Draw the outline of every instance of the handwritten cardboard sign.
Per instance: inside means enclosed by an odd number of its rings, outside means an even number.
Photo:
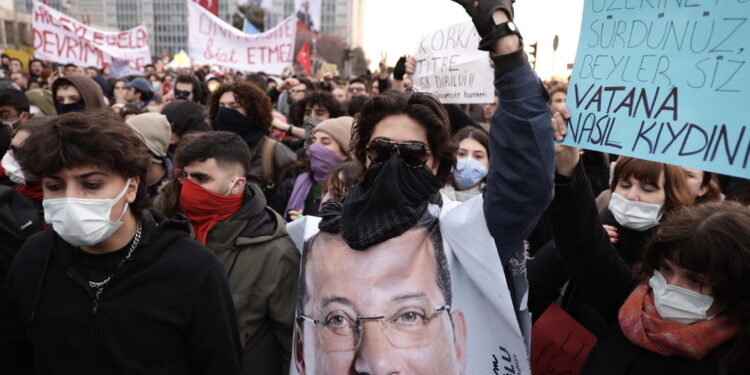
[[[597,338],[555,304],[551,304],[537,321],[532,328],[531,357],[532,375],[546,375],[559,374],[576,375],[580,373],[582,366],[588,357],[589,353],[596,343]]]
[[[564,144],[749,178],[750,172],[750,119],[745,110],[750,102],[750,65],[748,61],[750,50],[750,0],[712,1],[702,0],[648,1],[616,0],[586,0],[577,56],[568,92],[567,103],[572,115]]]
[[[293,58],[296,29],[296,21],[294,17],[288,18],[272,29],[261,34],[249,35],[231,26],[196,3],[188,1],[189,20],[188,53],[192,59],[209,64],[229,67],[239,70],[256,72],[263,71],[270,74],[281,74],[284,69],[293,63]]]
[[[417,65],[413,81],[416,91],[434,93],[444,103],[494,103],[494,74],[489,61],[488,53],[477,49],[480,38],[471,22],[449,26],[427,34],[423,36],[414,55],[417,61]]]
[[[83,24],[71,17],[35,0],[33,4],[33,42],[35,57],[59,63],[71,63],[82,66],[92,66],[101,68],[119,60],[128,60],[138,69],[151,62],[148,33],[144,25],[121,32],[108,32],[95,29]]]

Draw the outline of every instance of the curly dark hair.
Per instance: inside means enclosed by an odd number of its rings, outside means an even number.
[[[316,105],[326,108],[330,114],[330,118],[335,118],[343,116],[344,113],[339,103],[330,93],[324,92],[312,92],[293,106],[294,110],[292,118],[293,124],[298,126],[302,126],[304,122],[304,116],[307,108]]]
[[[425,93],[406,93],[390,91],[366,101],[361,111],[360,116],[355,122],[352,137],[352,144],[355,157],[365,166],[367,158],[367,153],[366,149],[377,124],[387,117],[397,115],[405,115],[424,126],[427,131],[428,143],[435,163],[439,163],[436,177],[444,184],[450,181],[452,177],[452,170],[456,163],[456,148],[451,141],[450,126],[447,112],[435,96]]]
[[[118,116],[111,112],[76,112],[46,118],[44,123],[39,125],[15,155],[24,172],[40,177],[49,176],[62,170],[85,166],[95,166],[113,171],[125,178],[137,177],[141,179],[135,200],[130,206],[133,213],[137,216],[150,205],[144,182],[147,169],[150,162],[150,155],[144,143],[132,129],[124,124]]]
[[[265,92],[254,84],[246,81],[240,81],[230,84],[223,84],[209,96],[209,118],[214,119],[219,109],[219,100],[224,93],[233,92],[237,101],[245,111],[248,117],[253,117],[269,134],[272,126],[272,113],[273,107],[270,99]]]
[[[750,282],[747,277],[750,272],[750,209],[736,202],[716,202],[688,207],[683,207],[667,218],[658,228],[656,233],[647,244],[642,261],[635,269],[637,279],[645,284],[652,276],[654,270],[658,270],[664,260],[668,260],[693,272],[705,275],[712,289],[712,297],[726,307],[721,314],[735,319],[741,326],[740,333],[717,350],[720,373],[725,374],[731,373],[728,369],[745,368],[750,364]]]

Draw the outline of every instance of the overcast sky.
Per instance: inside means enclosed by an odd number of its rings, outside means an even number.
[[[421,36],[425,33],[451,24],[469,21],[469,17],[460,6],[450,0],[365,0],[364,46],[368,57],[376,65],[382,51],[388,51],[388,65],[394,65],[400,55],[413,53]],[[537,71],[545,79],[553,74],[567,77],[568,73],[566,66],[574,61],[580,28],[583,0],[517,0],[515,4],[516,22],[523,35],[526,45],[538,41],[539,45]],[[552,43],[556,33],[560,38],[559,48],[553,59]]]

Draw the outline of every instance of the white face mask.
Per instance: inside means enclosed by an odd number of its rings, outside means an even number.
[[[6,174],[13,183],[20,185],[24,185],[26,184],[24,175],[20,165],[19,164],[12,154],[6,152],[2,159],[1,164]]]
[[[707,312],[714,303],[713,297],[705,295],[680,287],[668,285],[666,280],[660,272],[655,270],[653,276],[649,281],[649,285],[653,291],[655,308],[661,317],[666,320],[684,324],[692,324],[699,321],[714,319],[715,315],[708,316]]]
[[[612,213],[619,224],[626,228],[638,231],[644,231],[652,228],[658,225],[662,217],[661,210],[664,204],[651,204],[640,202],[632,201],[616,193],[612,193],[611,199],[609,203],[609,209]]]
[[[93,199],[73,198],[43,199],[43,205],[45,220],[66,242],[78,247],[89,247],[100,243],[108,238],[123,224],[121,220],[127,209],[129,203],[125,204],[119,218],[114,222],[110,221],[112,207],[124,196],[130,185],[131,179],[128,179],[122,191],[113,199]]]

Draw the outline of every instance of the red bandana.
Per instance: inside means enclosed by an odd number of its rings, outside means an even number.
[[[662,319],[656,310],[652,291],[648,285],[642,284],[633,291],[619,311],[619,322],[624,335],[633,343],[647,350],[667,356],[675,355],[692,360],[702,360],[714,349],[735,336],[739,331],[739,325],[730,318],[723,316],[718,316],[713,319],[701,321],[688,325]]]
[[[33,201],[43,201],[43,192],[41,184],[31,184],[29,185],[16,185],[16,190],[20,192],[29,199]]]
[[[226,196],[214,193],[207,190],[191,180],[186,178],[182,184],[180,199],[180,207],[190,220],[194,228],[197,240],[205,245],[208,233],[213,226],[219,222],[229,218],[242,207],[243,199],[243,195]]]

